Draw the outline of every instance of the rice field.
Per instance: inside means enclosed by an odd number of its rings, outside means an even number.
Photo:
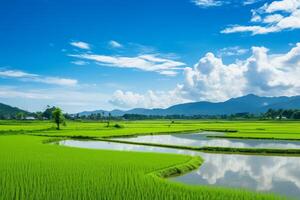
[[[111,126],[107,127],[107,122],[77,122],[71,121],[67,122],[67,126],[62,128],[59,132],[55,130],[54,124],[48,121],[38,121],[34,122],[30,121],[0,121],[0,134],[11,134],[22,133],[24,132],[38,135],[61,136],[75,136],[96,137],[100,137],[141,134],[152,134],[182,132],[194,132],[202,130],[221,131],[227,132],[225,136],[227,137],[248,138],[260,138],[283,139],[300,139],[300,121],[207,121],[185,120],[175,120],[175,123],[171,124],[171,121],[163,120],[158,120],[156,121],[124,121],[110,122]],[[121,125],[121,128],[114,127],[115,123]]]
[[[204,187],[193,187],[174,183],[149,175],[154,171],[187,162],[192,158],[188,156],[152,154],[153,153],[138,153],[111,151],[104,151],[70,148],[54,145],[41,143],[46,138],[31,136],[19,136],[1,136],[0,141],[0,145],[1,149],[0,154],[0,199],[255,199],[277,199],[274,196],[242,191],[228,189]]]
[[[169,181],[158,176],[166,176],[169,169],[180,171],[184,171],[187,165],[200,164],[201,159],[185,155],[180,155],[149,153],[83,149],[66,147],[53,144],[45,144],[45,140],[52,139],[48,136],[89,136],[98,137],[122,135],[193,131],[204,129],[223,129],[240,128],[241,133],[250,134],[258,128],[265,134],[271,134],[271,131],[280,127],[280,131],[275,132],[274,134],[298,135],[299,126],[298,122],[291,122],[284,125],[276,123],[246,122],[220,122],[198,121],[177,121],[170,126],[170,121],[112,122],[122,124],[123,128],[106,127],[106,123],[96,122],[67,122],[67,126],[60,131],[54,130],[51,122],[32,122],[0,121],[0,199],[91,199],[222,199],[285,199],[271,194],[259,193],[243,190],[204,186],[190,186]]]

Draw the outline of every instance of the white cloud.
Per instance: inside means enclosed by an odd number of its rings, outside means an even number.
[[[188,99],[199,100],[219,101],[227,99],[233,96],[242,96],[241,86],[246,84],[243,75],[244,67],[233,64],[227,66],[223,64],[222,60],[211,53],[207,53],[204,57],[200,59],[198,63],[192,68],[186,68],[185,73],[185,83],[182,89],[185,93]]]
[[[267,96],[288,95],[296,95],[300,93],[300,65],[300,42],[286,54],[268,54],[268,49],[261,47],[252,47],[252,56],[245,60],[236,62],[228,65],[223,64],[222,59],[215,57],[212,53],[208,53],[205,57],[201,58],[199,62],[192,68],[187,68],[185,72],[186,82],[184,85],[183,90],[188,94],[191,99],[200,100],[204,100],[219,101],[234,97],[240,96],[251,93]]]
[[[179,72],[168,70],[164,70],[159,72],[161,75],[172,76],[176,76],[178,73]]]
[[[225,3],[226,3],[225,1],[215,0],[192,0],[193,3],[198,6],[203,8],[212,7],[221,6]]]
[[[192,0],[190,1],[201,8],[216,7],[218,7],[226,4],[230,4],[243,5],[245,6],[257,3],[261,1],[266,1],[264,0],[247,0],[243,1],[235,0],[228,1],[230,0]]]
[[[82,88],[70,88],[66,90],[62,88],[33,89],[26,89],[18,87],[6,86],[0,86],[0,101],[7,104],[17,106],[30,111],[36,111],[44,109],[46,105],[61,106],[65,112],[75,113],[76,112],[80,112],[84,110],[92,110],[99,109],[99,106],[102,107],[110,108],[110,105],[108,104],[109,96],[97,91],[88,91],[86,87]]]
[[[277,27],[273,26],[269,27],[255,26],[243,26],[235,25],[230,27],[229,27],[221,31],[221,33],[229,34],[230,33],[247,32],[252,32],[253,35],[261,34],[265,34],[273,32],[277,32],[280,30]]]
[[[4,87],[0,87],[0,98],[17,98],[34,99],[42,99],[40,100],[50,99],[50,97],[46,94],[42,94],[38,92],[34,91],[25,91],[27,92],[17,90],[12,88]]]
[[[243,0],[243,5],[249,5],[257,3],[261,1],[264,1],[262,0],[245,0],[244,2]]]
[[[40,75],[27,73],[19,70],[0,70],[0,77],[5,78],[12,78],[24,81],[36,82],[49,84],[65,86],[73,86],[77,85],[78,81],[74,79],[69,79],[57,77],[43,76]]]
[[[256,10],[252,10],[251,13],[252,11],[252,17],[250,21],[253,22],[261,22],[262,21],[262,17],[258,14]]]
[[[300,1],[298,0],[280,0],[278,1],[273,1],[272,3],[264,5],[264,10],[268,13],[272,13],[278,11],[292,12],[298,10],[300,6]]]
[[[225,56],[238,56],[246,54],[249,50],[247,49],[242,48],[238,46],[234,46],[232,47],[227,47],[222,49],[218,51],[218,54],[220,57]]]
[[[109,41],[109,43],[110,47],[115,48],[121,48],[124,46],[122,44],[114,40],[113,40]]]
[[[78,61],[74,61],[70,62],[73,63],[73,64],[81,66],[89,64],[88,62],[80,60],[76,60]]]
[[[300,29],[300,0],[281,0],[279,1],[274,1],[261,7],[256,10],[252,10],[252,17],[251,22],[256,23],[261,23],[258,25],[236,25],[230,26],[225,29],[220,32],[226,34],[230,33],[243,32],[250,32],[254,35],[259,34],[266,34],[274,32],[279,32],[285,30]]]
[[[189,100],[184,99],[180,96],[178,88],[174,90],[168,92],[160,91],[153,92],[155,91],[150,90],[145,94],[140,94],[129,91],[127,91],[117,90],[114,94],[112,98],[109,102],[113,105],[122,108],[158,108],[158,107],[163,108],[168,107],[168,106],[180,103],[186,102]],[[180,88],[180,86],[177,87]]]
[[[41,78],[37,78],[29,79],[35,82],[39,82],[42,83],[58,85],[65,86],[73,86],[77,85],[78,81],[74,79],[69,79],[57,77],[39,77]]]
[[[32,74],[30,74],[22,71],[16,70],[0,70],[0,77],[7,77],[16,78],[31,77],[35,77],[38,75]]]
[[[174,76],[176,74],[176,70],[182,69],[180,67],[184,66],[186,64],[185,63],[165,58],[163,58],[155,54],[149,54],[139,55],[135,57],[116,56],[112,56],[93,54],[78,54],[76,55],[70,55],[70,56],[82,59],[94,61],[96,62],[100,65],[122,68],[134,68],[139,69],[145,71],[150,71],[159,73],[165,75],[170,75]]]
[[[89,44],[85,42],[79,41],[77,42],[71,42],[70,44],[75,47],[86,50],[90,50],[91,48]]]
[[[223,63],[222,58],[218,58],[212,53],[208,53],[195,64],[193,68],[187,66],[184,71],[185,81],[183,85],[177,85],[175,89],[165,92],[161,91],[157,92],[150,91],[145,94],[138,94],[131,92],[117,91],[111,101],[112,104],[121,107],[166,107],[177,103],[181,103],[191,101],[201,101],[206,100],[215,102],[227,100],[229,98],[241,96],[251,93],[264,96],[300,95],[300,43],[297,43],[289,52],[281,54],[269,54],[267,48],[263,47],[252,47],[252,55],[248,58],[244,60],[239,60],[227,65]]]
[[[263,21],[265,23],[269,24],[273,23],[277,23],[281,21],[284,17],[282,15],[278,14],[272,14],[274,15],[269,15],[264,18]]]

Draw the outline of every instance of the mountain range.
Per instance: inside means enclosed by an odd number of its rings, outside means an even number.
[[[257,114],[265,112],[270,108],[275,109],[300,109],[300,96],[296,96],[288,97],[284,96],[278,97],[262,97],[252,94],[244,96],[227,100],[227,101],[215,103],[206,101],[187,103],[175,105],[165,109],[157,108],[154,109],[136,108],[124,111],[120,110],[104,111],[106,110],[86,111],[77,114],[81,115],[79,116],[101,113],[99,114],[107,116],[110,112],[112,116],[121,116],[125,114],[155,115],[163,116],[168,115],[183,115],[187,116],[198,115],[224,115],[240,113],[248,113]]]
[[[227,100],[227,101],[215,103],[206,101],[187,103],[175,105],[164,109],[160,108],[149,109],[141,108],[136,108],[128,110],[117,110],[117,109],[110,111],[103,110],[87,111],[77,113],[81,116],[86,115],[96,114],[100,113],[101,115],[108,116],[110,112],[112,116],[122,116],[125,114],[155,115],[161,116],[172,115],[183,115],[187,116],[200,115],[226,115],[240,113],[248,113],[257,114],[266,112],[269,108],[276,109],[300,109],[300,96],[296,96],[288,97],[284,96],[280,97],[262,97],[251,94],[244,96]],[[0,103],[0,116],[15,116],[18,112],[29,113],[16,107],[15,107]]]

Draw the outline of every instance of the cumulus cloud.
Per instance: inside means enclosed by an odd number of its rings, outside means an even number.
[[[121,48],[124,46],[122,44],[114,40],[110,40],[112,41],[109,41],[109,46],[113,48]]]
[[[71,45],[78,48],[86,50],[90,50],[91,49],[90,44],[89,44],[85,42],[79,41],[77,42],[71,42],[70,45]]]
[[[220,6],[224,4],[225,3],[224,1],[214,0],[192,0],[193,3],[198,6],[202,8],[213,7]]]
[[[236,25],[230,26],[220,32],[227,34],[231,33],[244,32],[250,32],[254,35],[259,34],[266,34],[274,32],[279,32],[285,30],[297,29],[300,28],[300,0],[282,0],[278,1],[274,1],[268,4],[267,2],[264,6],[252,11],[252,17],[251,22],[260,24],[244,25]]]
[[[186,94],[189,99],[201,100],[218,101],[226,99],[233,96],[242,96],[241,85],[246,85],[243,75],[244,67],[236,64],[224,65],[221,58],[217,58],[213,53],[207,53],[204,57],[200,59],[198,63],[193,68],[189,68],[189,67],[185,69],[185,83],[182,89]]]
[[[136,107],[143,108],[164,108],[169,106],[172,105],[185,102],[188,102],[188,100],[182,98],[179,90],[181,86],[177,86],[179,87],[169,92],[161,91],[154,91],[150,90],[145,94],[133,93],[135,92],[127,91],[117,90],[114,94],[112,99],[109,101],[112,105],[123,108],[138,108]]]
[[[97,64],[106,66],[122,68],[134,68],[145,71],[157,72],[158,73],[169,76],[173,76],[177,74],[177,72],[176,71],[181,69],[180,67],[184,66],[186,64],[185,63],[158,56],[160,55],[154,54],[147,54],[139,55],[134,57],[118,56],[111,56],[95,54],[77,54],[75,55],[70,55],[70,56],[86,60],[95,61]]]
[[[300,42],[286,54],[268,54],[268,50],[264,47],[252,47],[252,56],[245,60],[236,62],[228,65],[224,65],[221,58],[217,58],[211,53],[206,54],[193,68],[186,68],[185,74],[186,80],[183,89],[190,95],[190,98],[197,96],[199,100],[205,100],[218,101],[251,93],[268,96],[287,95],[295,95],[300,93],[300,81],[298,77],[300,77]]]
[[[33,74],[25,72],[18,70],[1,70],[0,68],[0,78],[12,78],[24,81],[28,81],[35,82],[50,84],[65,86],[73,86],[77,85],[78,81],[74,79],[60,78],[61,77],[42,76],[37,74]]]
[[[167,107],[174,104],[192,101],[201,101],[206,100],[215,102],[227,100],[229,98],[241,96],[251,93],[264,96],[300,95],[300,43],[297,43],[291,50],[286,53],[280,54],[270,54],[268,49],[264,47],[252,47],[252,55],[248,58],[244,60],[239,60],[227,65],[223,63],[222,58],[218,58],[212,53],[208,53],[195,64],[193,68],[187,66],[184,71],[185,80],[182,85],[177,85],[175,89],[165,92],[155,92],[151,91],[144,94],[138,94],[130,92],[117,91],[114,96],[111,102],[115,105],[121,107]]]

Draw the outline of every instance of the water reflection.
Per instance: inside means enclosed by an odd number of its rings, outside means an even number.
[[[201,154],[205,161],[199,169],[180,177],[172,178],[172,180],[190,184],[213,185],[248,188],[259,191],[273,192],[289,196],[298,197],[300,196],[300,171],[298,170],[300,166],[300,158],[294,157],[251,156],[239,155],[206,154]]]
[[[272,192],[288,196],[299,198],[300,194],[300,158],[296,157],[266,156],[231,155],[215,154],[210,154],[191,151],[157,147],[127,144],[123,144],[111,142],[93,141],[83,141],[67,140],[59,142],[61,145],[84,148],[103,149],[130,151],[155,152],[166,153],[186,154],[191,155],[199,155],[203,157],[205,161],[200,168],[185,175],[173,178],[171,180],[188,184],[211,185],[246,188],[258,191]]]
[[[69,140],[64,140],[59,142],[60,145],[82,148],[97,149],[117,150],[124,151],[130,151],[151,152],[169,153],[184,154],[188,154],[188,151],[183,150],[179,150],[179,151],[174,149],[157,147],[139,145],[110,142],[98,141],[89,141]],[[194,154],[196,153],[192,152],[190,153]]]
[[[225,147],[248,148],[289,148],[291,149],[296,148],[300,148],[300,142],[296,141],[272,140],[259,140],[255,139],[247,140],[232,139],[214,138],[210,138],[206,136],[216,134],[220,135],[220,133],[210,132],[201,132],[203,133],[185,134],[163,135],[153,135],[141,136],[125,138],[117,138],[117,140],[129,141],[136,142],[157,143],[164,144],[178,145],[187,146],[214,146]]]

